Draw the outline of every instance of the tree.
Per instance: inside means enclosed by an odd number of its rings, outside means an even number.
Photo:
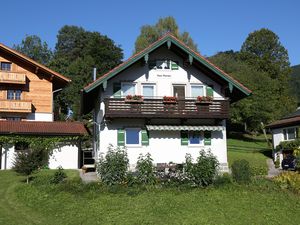
[[[80,27],[74,26],[64,26],[59,31],[57,37],[57,43],[55,47],[54,57],[50,64],[51,68],[69,77],[73,81],[70,85],[57,95],[57,103],[62,106],[62,112],[66,114],[70,108],[73,112],[73,118],[78,120],[80,101],[80,90],[89,83],[92,82],[92,73],[93,67],[96,67],[98,74],[104,74],[117,65],[120,64],[123,57],[123,50],[110,39],[108,37],[97,32],[93,32],[87,31]]]
[[[241,59],[249,65],[256,68],[259,71],[265,72],[272,79],[276,80],[275,84],[276,88],[275,93],[274,93],[277,97],[276,107],[279,117],[275,118],[276,119],[294,110],[296,106],[296,101],[294,96],[291,96],[291,91],[289,83],[290,75],[291,71],[289,59],[287,50],[282,45],[279,40],[279,37],[275,33],[270,30],[264,28],[257,31],[251,32],[241,47],[240,55]]]
[[[41,41],[40,37],[39,37],[35,35],[30,35],[26,37],[22,40],[21,44],[15,45],[12,47],[16,50],[22,53],[32,59],[40,63],[45,65],[48,64],[52,56],[52,51],[48,47],[47,43]]]
[[[245,62],[241,61],[239,56],[239,52],[228,51],[226,52],[221,52],[210,58],[210,60],[221,68],[226,72],[234,77],[242,83],[253,91],[252,95],[233,104],[231,108],[231,121],[232,123],[244,125],[246,130],[255,131],[259,131],[261,126],[261,122],[267,124],[280,116],[277,107],[277,98],[278,94],[276,92],[276,80],[271,79],[267,73],[261,71],[257,71],[254,67],[250,66]]]
[[[161,18],[159,20],[156,24],[152,26],[150,25],[145,25],[141,27],[141,32],[139,36],[137,38],[135,44],[135,52],[138,52],[149,46],[151,44],[159,39],[160,37],[169,32],[189,46],[192,50],[198,51],[197,46],[194,42],[190,36],[188,32],[179,33],[179,28],[174,17],[170,16],[169,17]]]
[[[40,168],[48,164],[49,157],[48,152],[41,148],[37,148],[39,149],[31,149],[18,152],[13,163],[13,168],[16,172],[26,176],[27,185],[29,182],[29,178],[31,174]]]

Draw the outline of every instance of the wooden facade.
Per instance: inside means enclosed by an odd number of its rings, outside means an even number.
[[[10,117],[17,117],[25,121],[28,115],[38,113],[51,115],[53,111],[53,91],[67,85],[70,80],[55,72],[10,48],[0,44],[0,119],[4,119]],[[36,118],[36,116],[31,116],[31,118]]]

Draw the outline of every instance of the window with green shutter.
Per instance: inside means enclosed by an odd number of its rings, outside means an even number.
[[[117,135],[117,142],[118,146],[125,146],[125,130],[119,129]]]
[[[171,69],[174,70],[178,70],[179,68],[178,63],[176,62],[171,61]]]
[[[204,134],[204,145],[211,145],[211,131],[205,131]]]
[[[144,146],[148,146],[149,144],[149,135],[147,131],[148,130],[141,130],[141,134],[142,144]]]
[[[181,145],[188,145],[188,132],[186,131],[181,131]]]
[[[117,82],[119,83],[113,83],[113,96],[116,98],[121,98],[121,83]]]
[[[206,96],[214,97],[213,96],[213,88],[211,87],[206,87]]]

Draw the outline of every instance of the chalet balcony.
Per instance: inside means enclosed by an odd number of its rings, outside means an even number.
[[[12,72],[8,71],[0,71],[0,83],[18,84],[26,84],[26,77],[25,73]]]
[[[175,102],[170,101],[166,102],[161,98],[152,98],[144,99],[141,101],[128,101],[123,98],[105,98],[105,114],[106,118],[187,118],[203,118],[224,119],[229,118],[229,100],[214,100],[207,102],[198,102],[194,99],[186,99],[178,100]]]
[[[21,100],[0,100],[0,112],[5,112],[22,113],[31,113],[32,111],[32,105],[31,101]]]

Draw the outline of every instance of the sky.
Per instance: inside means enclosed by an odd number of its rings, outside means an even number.
[[[73,25],[80,26],[89,31],[96,31],[110,38],[124,50],[124,60],[132,55],[136,38],[140,32],[140,28],[144,25],[154,25],[160,17],[173,16],[176,20],[181,32],[188,31],[196,44],[201,54],[205,56],[211,56],[221,51],[232,50],[238,51],[250,32],[263,28],[268,28],[278,35],[281,43],[288,51],[291,65],[300,64],[300,1],[296,0],[198,0],[153,0],[149,1],[137,0],[118,1],[114,0],[87,0],[83,1],[69,0],[28,0],[24,1],[16,0],[1,1],[1,14],[0,42],[11,47],[15,44],[19,44],[26,35],[38,35],[43,41],[47,42],[50,48],[54,49],[56,41],[56,36],[60,28],[65,25]]]

